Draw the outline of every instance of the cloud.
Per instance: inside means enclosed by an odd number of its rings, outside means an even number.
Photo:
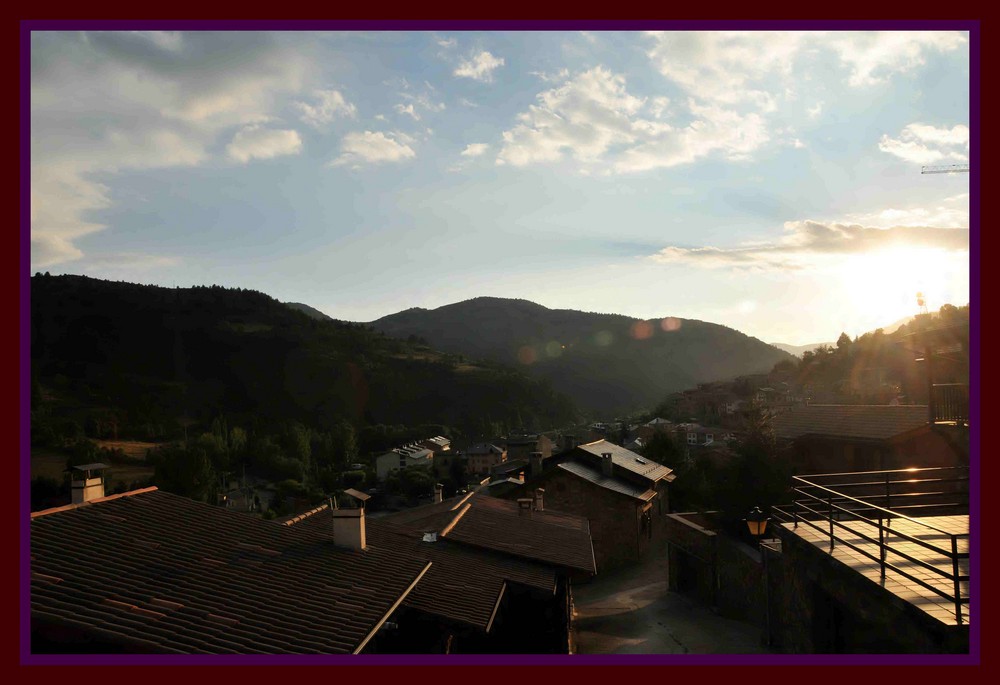
[[[498,164],[522,165],[557,162],[568,155],[582,164],[580,172],[632,173],[689,163],[709,154],[720,154],[729,159],[745,159],[770,139],[761,116],[689,100],[686,107],[694,119],[684,126],[674,126],[662,120],[645,119],[638,115],[646,106],[646,100],[632,95],[627,90],[625,78],[602,67],[597,67],[569,79],[561,86],[542,92],[537,96],[538,104],[518,115],[518,124],[503,134],[504,145],[497,158]],[[653,111],[668,104],[662,100],[653,101]]]
[[[700,100],[721,105],[751,104],[759,109],[769,111],[775,109],[775,97],[760,83],[766,76],[790,74],[794,57],[808,41],[810,34],[802,32],[737,32],[686,31],[682,32],[647,32],[651,46],[647,51],[647,56],[662,75],[674,82],[691,96]]]
[[[626,92],[624,76],[616,75],[601,67],[597,67],[537,96],[538,104],[529,106],[529,110],[518,115],[519,124],[502,134],[505,142],[497,160],[503,163],[519,166],[535,162],[551,162],[560,160],[565,150],[580,161],[596,161],[613,146],[633,143],[636,139],[632,118],[643,105],[644,101]]]
[[[341,92],[334,90],[317,90],[313,92],[315,104],[299,101],[294,102],[293,106],[301,113],[301,120],[305,123],[316,128],[322,128],[338,117],[356,118],[356,107],[345,99]]]
[[[879,149],[914,164],[927,164],[947,159],[966,160],[969,147],[969,128],[964,125],[955,125],[951,129],[935,127],[919,123],[912,123],[903,128],[898,138],[892,138],[888,135],[883,135],[879,143]]]
[[[817,118],[822,111],[824,103],[822,102],[817,102],[814,106],[807,109],[807,113],[809,118],[813,119]]]
[[[227,147],[228,154],[233,158],[241,162],[246,163],[253,159],[268,159],[284,155],[297,154],[302,149],[302,141],[297,131],[291,130],[266,129],[255,124],[244,128],[236,133],[232,141]]]
[[[490,146],[484,143],[473,143],[468,145],[460,154],[465,157],[478,157],[485,153]]]
[[[852,214],[847,217],[851,222],[879,228],[888,228],[894,226],[932,226],[954,228],[969,228],[969,194],[965,193],[943,199],[934,206],[926,207],[890,208],[875,212],[863,214]]]
[[[413,104],[406,105],[400,104],[396,104],[394,108],[398,113],[403,114],[407,114],[417,121],[421,120],[420,119],[420,115],[416,113]]]
[[[355,169],[359,167],[361,163],[376,164],[387,162],[395,163],[404,161],[415,157],[415,151],[406,143],[410,140],[406,135],[397,132],[393,133],[367,131],[361,132],[352,132],[343,137],[341,146],[342,154],[331,162],[330,166],[352,165]]]
[[[806,220],[786,222],[784,226],[785,235],[776,241],[755,243],[730,248],[669,246],[650,256],[653,261],[664,263],[684,263],[709,268],[795,269],[807,267],[821,257],[869,253],[892,248],[905,247],[933,248],[951,251],[968,250],[970,232],[966,229],[945,228],[922,226],[895,226],[884,228],[852,224]]]
[[[446,49],[450,49],[457,46],[457,39],[453,37],[445,39],[446,38],[436,38],[436,44],[440,47]]]
[[[49,266],[85,257],[78,240],[108,227],[93,215],[112,206],[110,185],[118,172],[134,169],[193,166],[206,162],[221,136],[230,136],[233,129],[268,121],[281,96],[299,90],[310,69],[303,55],[277,34],[230,32],[36,32],[31,40],[31,223],[32,267]]]
[[[909,31],[887,31],[883,32],[834,32],[823,37],[823,43],[837,53],[842,63],[850,68],[849,84],[857,87],[874,85],[885,81],[894,74],[907,72],[925,63],[927,52],[948,52],[959,48],[968,42],[967,35],[961,32]]]
[[[459,65],[453,72],[455,76],[469,78],[484,82],[491,82],[493,78],[493,72],[498,68],[505,64],[504,58],[495,56],[487,51],[483,51],[462,62]]]

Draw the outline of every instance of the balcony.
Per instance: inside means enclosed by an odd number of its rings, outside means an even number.
[[[773,508],[774,516],[786,531],[795,535],[943,623],[953,625],[967,625],[969,621],[969,553],[968,470],[963,467],[950,467],[795,476],[793,504]]]
[[[932,385],[929,407],[931,423],[940,424],[969,424],[969,384],[950,383]]]

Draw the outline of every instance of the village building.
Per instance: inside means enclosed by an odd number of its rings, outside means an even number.
[[[434,454],[430,449],[416,444],[411,444],[395,448],[375,458],[377,479],[384,481],[391,471],[422,466],[432,466]]]

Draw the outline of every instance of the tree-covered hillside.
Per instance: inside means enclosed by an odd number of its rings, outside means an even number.
[[[431,310],[416,308],[381,318],[370,325],[387,334],[399,337],[418,336],[440,350],[517,364],[552,382],[555,388],[572,396],[581,407],[601,412],[626,411],[653,405],[666,394],[706,382],[752,373],[765,373],[780,361],[793,359],[788,353],[725,326],[689,319],[668,318],[645,321],[619,315],[552,309],[524,300],[481,297]]]

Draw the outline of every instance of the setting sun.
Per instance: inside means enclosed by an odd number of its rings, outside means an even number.
[[[968,253],[916,247],[897,247],[852,257],[839,266],[841,286],[848,302],[856,310],[859,321],[876,326],[886,326],[904,317],[920,312],[916,293],[922,293],[928,310],[934,310],[947,303],[958,305],[965,304],[968,299]]]

